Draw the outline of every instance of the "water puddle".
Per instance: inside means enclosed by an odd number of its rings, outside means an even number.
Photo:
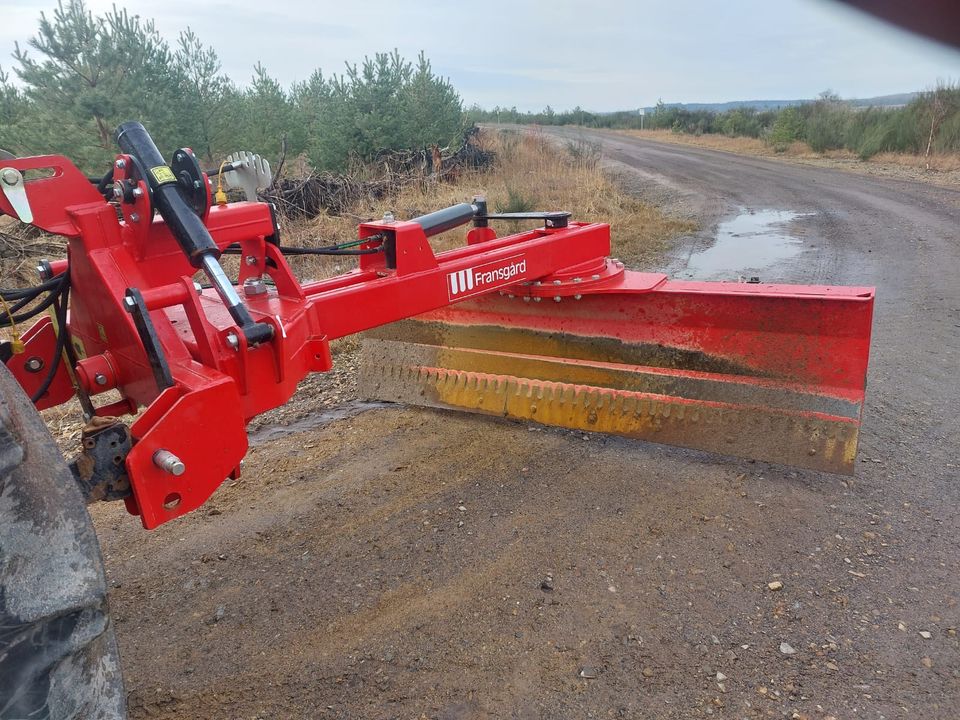
[[[332,422],[353,417],[368,410],[386,407],[390,407],[392,403],[369,401],[353,400],[325,411],[312,414],[285,425],[273,425],[260,428],[249,435],[250,446],[256,446],[295,434],[320,428]]]
[[[703,279],[748,279],[753,276],[762,276],[762,271],[802,253],[804,248],[803,241],[791,234],[787,227],[794,220],[812,214],[778,210],[743,211],[740,215],[719,224],[714,244],[707,249],[691,254],[681,274],[688,278]]]

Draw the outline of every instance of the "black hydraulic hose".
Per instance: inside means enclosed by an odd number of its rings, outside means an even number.
[[[114,173],[113,166],[101,177],[93,176],[88,176],[89,183],[96,185],[97,191],[104,195],[107,195],[109,186],[113,183]]]
[[[46,290],[59,287],[60,277],[55,277],[40,284],[40,285],[24,288],[0,289],[0,296],[6,301],[17,300],[29,296],[35,297]]]
[[[284,255],[297,256],[322,255],[325,256],[353,256],[370,255],[380,253],[385,250],[382,246],[371,248],[359,249],[323,248],[312,248],[280,247],[281,251]]]
[[[12,315],[12,323],[19,323],[31,319],[51,306],[56,300],[60,290],[52,290],[44,300],[40,304],[29,310],[22,313]],[[5,313],[0,318],[0,327],[7,327],[11,326],[11,317]]]
[[[9,314],[12,315],[30,304],[36,300],[40,293],[37,293],[37,295],[28,296],[14,303],[9,309]]]
[[[57,300],[56,311],[57,322],[59,331],[53,357],[50,362],[50,366],[44,380],[31,397],[31,402],[36,403],[47,393],[55,378],[66,344],[68,332],[66,323],[70,284],[69,275],[63,274],[61,282],[61,289],[52,295]]]

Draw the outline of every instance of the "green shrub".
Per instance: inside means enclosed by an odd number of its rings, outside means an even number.
[[[789,107],[779,111],[767,137],[768,142],[772,145],[776,152],[784,152],[791,143],[802,139],[804,130],[803,118],[798,108],[794,107]]]
[[[537,198],[532,194],[527,195],[524,191],[514,188],[507,187],[507,201],[498,201],[495,206],[497,213],[517,213],[532,212],[537,209]]]

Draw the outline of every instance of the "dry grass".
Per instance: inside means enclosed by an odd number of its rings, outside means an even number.
[[[574,157],[536,134],[507,131],[484,131],[480,140],[486,149],[496,151],[498,160],[493,169],[462,174],[452,182],[428,183],[408,187],[389,199],[358,204],[349,215],[333,216],[323,215],[313,220],[291,223],[283,228],[283,243],[294,245],[318,245],[355,239],[357,222],[380,218],[389,210],[399,219],[407,219],[451,205],[471,200],[475,195],[485,195],[492,211],[519,209],[506,206],[512,196],[534,210],[569,210],[577,221],[605,221],[611,225],[613,253],[632,266],[651,265],[670,237],[696,229],[692,222],[666,216],[656,208],[626,194],[601,169],[597,157]],[[293,258],[294,270],[304,278],[323,278],[354,267],[350,258]],[[463,244],[466,230],[462,227],[431,239],[435,250],[445,250]],[[496,229],[501,235],[537,225],[533,223],[499,223]]]
[[[0,287],[23,287],[36,284],[37,280],[36,266],[39,259],[63,257],[66,252],[66,242],[61,237],[44,234],[30,226],[24,225],[17,220],[0,214]]]
[[[808,164],[833,167],[863,174],[886,176],[914,180],[950,187],[960,186],[960,153],[932,155],[928,158],[912,154],[887,152],[878,154],[867,160],[860,160],[856,154],[846,150],[836,150],[819,153],[803,142],[795,142],[781,152],[776,151],[773,147],[761,139],[744,137],[732,137],[716,134],[695,135],[664,130],[619,130],[614,132],[656,141],[769,158],[778,158]]]
[[[906,167],[945,173],[960,171],[960,154],[956,153],[931,155],[929,158],[918,155],[911,155],[899,153],[886,152],[875,155],[867,162],[878,165],[887,164],[896,164]]]
[[[745,137],[729,137],[724,135],[712,134],[695,135],[684,133],[677,133],[664,129],[656,130],[631,130],[615,131],[627,135],[674,144],[687,145],[742,154],[758,155],[765,156],[772,155],[798,157],[806,155],[815,155],[807,144],[800,142],[792,143],[786,150],[780,153],[775,152],[767,143],[760,139]]]

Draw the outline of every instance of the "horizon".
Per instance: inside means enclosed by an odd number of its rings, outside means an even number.
[[[730,99],[711,102],[704,102],[695,100],[687,101],[675,101],[661,100],[665,106],[705,106],[738,105],[750,107],[750,103],[759,103],[772,104],[776,103],[791,104],[801,104],[815,102],[819,97],[794,98],[777,97],[771,98]],[[840,97],[841,102],[853,103],[871,100],[881,100],[901,96],[914,96],[934,88],[887,93],[865,97]],[[610,110],[595,110],[591,108],[580,107],[582,111],[593,115],[635,112],[639,109],[650,110],[656,107],[658,103],[630,108],[626,107]],[[576,107],[551,107],[554,113],[561,114],[575,111]],[[530,110],[516,110],[524,114],[535,114],[542,113],[545,108]],[[494,111],[497,106],[492,107],[479,107],[484,111]],[[511,108],[500,106],[501,110],[511,110]],[[466,106],[467,111],[478,106]],[[821,92],[832,92],[829,88]]]
[[[258,60],[286,89],[320,68],[326,75],[343,73],[344,64],[396,48],[408,60],[423,50],[437,74],[449,78],[467,107],[516,107],[521,112],[580,107],[598,114],[654,105],[660,97],[668,104],[709,104],[787,98],[812,99],[828,88],[847,100],[923,91],[960,78],[960,52],[913,35],[850,8],[824,0],[785,0],[774,5],[763,0],[742,0],[719,11],[701,6],[694,0],[679,0],[668,8],[652,2],[623,5],[612,0],[576,1],[557,6],[519,5],[493,0],[484,6],[489,16],[510,18],[488,33],[476,22],[478,43],[463,42],[463,33],[438,29],[437,17],[450,17],[443,2],[428,0],[414,7],[400,7],[385,0],[374,0],[362,8],[297,0],[275,7],[257,6],[252,0],[216,1],[201,6],[188,0],[170,0],[161,8],[146,10],[127,0],[90,0],[85,4],[94,14],[103,15],[113,5],[154,21],[161,35],[172,45],[180,31],[189,27],[218,54],[225,74],[240,87],[247,85]],[[16,80],[12,51],[17,41],[23,49],[38,30],[41,11],[49,13],[57,4],[48,0],[9,0],[0,34],[0,66]]]

